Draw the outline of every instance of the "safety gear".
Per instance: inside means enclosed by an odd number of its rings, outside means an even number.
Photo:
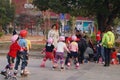
[[[59,39],[61,41],[65,41],[65,37],[64,36],[60,36]]]
[[[51,44],[53,43],[53,39],[52,38],[48,38],[47,42]]]
[[[64,36],[60,36],[59,39],[61,41],[65,41],[65,37]]]
[[[11,40],[13,43],[18,39],[18,35],[13,35],[11,38]]]
[[[74,41],[78,40],[77,39],[77,38],[74,34],[72,37],[73,42]]]
[[[28,32],[25,30],[21,30],[20,33],[21,38],[22,37],[26,37]]]

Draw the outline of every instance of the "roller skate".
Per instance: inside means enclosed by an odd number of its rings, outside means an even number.
[[[53,65],[52,70],[56,70],[57,68],[58,67],[54,66]]]
[[[76,63],[75,69],[79,69],[79,63]]]
[[[1,73],[1,75],[6,76],[7,76],[7,71],[6,70],[2,70]]]
[[[67,64],[67,69],[71,69],[70,68],[71,65],[69,61]]]
[[[45,66],[45,62],[44,62],[39,66],[42,67],[44,68]]]
[[[18,72],[18,70],[15,70],[14,72],[14,76],[16,76]]]
[[[64,67],[61,67],[60,71],[64,71]]]
[[[21,76],[26,77],[24,76],[28,76],[29,72],[30,71],[24,70],[21,71]]]

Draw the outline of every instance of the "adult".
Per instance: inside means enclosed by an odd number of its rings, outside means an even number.
[[[58,28],[56,24],[53,24],[51,28],[48,33],[48,39],[51,38],[53,39],[53,44],[56,48],[57,42],[59,39],[59,35]]]
[[[82,35],[81,39],[78,41],[78,46],[80,54],[79,52],[78,57],[79,64],[80,63],[84,63],[84,53],[88,45],[87,46],[86,35]]]
[[[106,31],[103,36],[102,41],[102,45],[104,46],[104,50],[105,60],[105,64],[104,65],[105,67],[110,65],[110,56],[111,50],[113,47],[115,40],[115,36],[113,32],[112,31],[111,27],[109,25],[107,29],[106,30]]]
[[[76,34],[75,34],[79,40],[80,39],[82,38],[82,32],[78,30],[76,30]]]

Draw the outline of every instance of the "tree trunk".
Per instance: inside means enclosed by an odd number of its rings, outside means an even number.
[[[106,29],[106,19],[104,15],[100,14],[97,15],[97,21],[98,19],[97,23],[98,21],[98,30],[103,31]]]
[[[106,16],[103,14],[99,14],[97,15],[98,25],[98,30],[103,31],[105,30],[107,26],[111,25],[112,27],[113,21],[116,17],[116,16],[117,15],[113,14]]]
[[[72,17],[72,34],[75,34],[75,29],[76,19],[73,15]]]
[[[0,32],[2,32],[2,25],[0,25]]]

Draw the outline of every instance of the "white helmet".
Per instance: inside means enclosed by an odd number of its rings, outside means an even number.
[[[72,38],[73,41],[76,41],[77,40],[77,36],[73,35]]]
[[[65,36],[60,36],[59,39],[61,41],[65,41]]]

